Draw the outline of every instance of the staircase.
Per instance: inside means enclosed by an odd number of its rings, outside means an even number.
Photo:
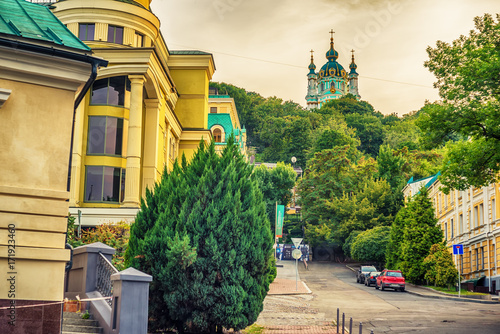
[[[102,333],[102,328],[98,326],[98,322],[91,317],[90,319],[81,319],[82,314],[78,313],[64,312],[63,315],[63,323],[62,334],[83,334],[98,333]]]

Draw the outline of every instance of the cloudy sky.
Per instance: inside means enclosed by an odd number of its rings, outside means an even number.
[[[400,115],[416,110],[423,106],[425,100],[435,101],[438,97],[437,92],[432,86],[435,77],[422,65],[427,58],[426,47],[435,45],[437,40],[450,42],[474,28],[473,18],[488,13],[500,13],[500,0],[263,0],[152,0],[152,10],[161,20],[163,34],[170,50],[201,50],[213,53],[217,69],[212,81],[226,82],[259,93],[265,97],[276,96],[285,100],[291,100],[305,106],[308,67],[310,60],[310,50],[314,49],[315,63],[318,69],[326,62],[325,54],[329,47],[330,29],[334,30],[335,48],[339,53],[339,63],[347,69],[350,63],[350,50],[354,48],[359,77],[360,96],[384,114],[396,113]]]

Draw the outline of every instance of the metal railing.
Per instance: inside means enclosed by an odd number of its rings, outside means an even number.
[[[100,252],[99,253],[97,264],[97,269],[96,273],[97,277],[96,287],[98,292],[100,292],[103,297],[113,297],[113,288],[111,279],[111,275],[119,272],[105,256]],[[112,300],[108,298],[107,303],[111,306],[112,304]]]
[[[48,3],[54,3],[60,0],[25,0],[25,1],[33,3],[37,3],[41,4]]]
[[[337,308],[337,320],[336,324],[337,328],[337,333],[340,334],[345,334],[350,333],[348,334],[353,334],[352,327],[353,329],[353,320],[351,317],[349,323],[349,328],[347,329],[345,325],[345,313],[342,313],[342,322],[340,322],[340,310],[341,309]],[[363,325],[361,321],[359,324],[359,334],[363,334]],[[370,334],[374,334],[373,329],[372,331],[371,329]]]

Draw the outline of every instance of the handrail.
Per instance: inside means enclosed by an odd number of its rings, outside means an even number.
[[[97,264],[96,277],[97,275],[96,284],[96,288],[98,292],[100,292],[103,297],[109,297],[113,296],[113,288],[111,279],[111,275],[119,272],[105,256],[100,252],[99,253]],[[107,302],[111,307],[112,304],[111,299],[108,299]]]

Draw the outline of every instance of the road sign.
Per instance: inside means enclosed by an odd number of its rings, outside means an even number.
[[[294,249],[292,252],[292,257],[297,260],[301,258],[302,254],[301,250],[297,249]]]
[[[455,245],[453,245],[453,254],[456,255],[463,255],[463,245],[459,244]]]
[[[299,244],[302,242],[303,238],[291,238],[292,241],[296,248],[298,248]]]

